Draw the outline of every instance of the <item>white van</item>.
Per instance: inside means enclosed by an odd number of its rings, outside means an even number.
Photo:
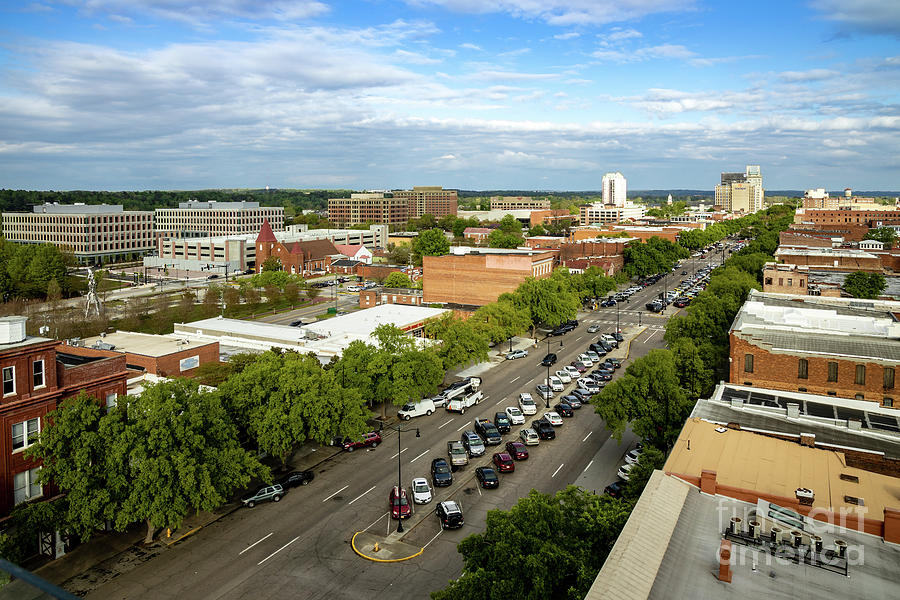
[[[434,402],[430,399],[424,399],[416,402],[409,402],[403,405],[401,409],[398,412],[398,417],[404,420],[410,420],[410,418],[425,415],[430,415],[434,413],[436,409]]]

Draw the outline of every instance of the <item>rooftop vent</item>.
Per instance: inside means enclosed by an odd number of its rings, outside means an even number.
[[[28,317],[20,316],[10,316],[0,318],[0,345],[17,343],[25,340],[27,336],[25,325]]]

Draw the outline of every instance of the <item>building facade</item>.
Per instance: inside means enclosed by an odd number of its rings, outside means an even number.
[[[635,221],[643,219],[646,213],[644,205],[640,204],[636,205],[628,201],[624,205],[620,207],[598,203],[587,205],[583,205],[579,207],[579,221],[582,226],[587,226],[595,224],[611,224],[629,221]]]
[[[403,224],[412,219],[419,218],[425,214],[430,214],[439,219],[444,216],[457,214],[458,198],[456,190],[446,190],[439,186],[417,186],[410,190],[395,190],[388,192],[353,193],[350,198],[334,198],[328,200],[328,218],[331,223],[341,226],[370,222],[391,225]]]
[[[525,210],[550,209],[551,205],[549,199],[545,198],[538,198],[519,196],[496,196],[490,198],[490,210]]]
[[[621,208],[626,207],[627,195],[627,183],[625,177],[619,172],[611,172],[603,175],[602,180],[602,200],[604,205],[613,206]]]
[[[0,321],[0,371],[2,375],[2,392],[0,402],[0,458],[0,516],[5,516],[18,504],[52,496],[56,491],[54,486],[41,486],[38,482],[40,462],[24,457],[24,451],[38,440],[41,430],[48,425],[47,414],[55,410],[62,400],[75,396],[83,390],[107,406],[115,405],[117,398],[126,394],[127,364],[123,355],[99,350],[61,346],[59,341],[42,337],[28,336],[25,331],[26,317],[2,317]]]
[[[721,173],[720,185],[715,186],[715,205],[724,207],[726,212],[747,214],[756,212],[764,208],[764,190],[761,172],[759,165],[748,165],[744,173]]]
[[[306,276],[316,273],[324,273],[331,262],[331,258],[340,254],[334,244],[328,240],[323,239],[310,241],[283,242],[278,239],[265,220],[256,242],[256,260],[255,271],[260,274],[263,265],[268,258],[275,258],[279,260],[285,272]]]
[[[439,303],[480,306],[496,301],[501,294],[515,291],[528,277],[541,278],[549,277],[555,265],[556,252],[551,250],[517,250],[453,247],[448,255],[423,257],[423,300],[426,304]]]
[[[795,214],[794,224],[812,224],[818,226],[837,226],[850,225],[865,226],[870,228],[882,226],[883,224],[900,223],[900,211],[887,206],[887,210],[858,210],[849,207],[834,209],[816,209],[798,210]]]
[[[268,221],[273,230],[277,232],[284,230],[284,207],[260,207],[258,202],[210,202],[190,201],[181,203],[178,208],[161,208],[155,210],[155,232],[158,237],[209,237],[254,234],[259,231],[264,220]]]
[[[33,213],[3,213],[3,237],[12,242],[27,244],[51,244],[72,253],[80,263],[97,264],[122,260],[131,260],[152,250],[155,245],[153,211],[124,211],[122,205],[88,205],[82,204],[62,205],[54,203],[33,206]]]

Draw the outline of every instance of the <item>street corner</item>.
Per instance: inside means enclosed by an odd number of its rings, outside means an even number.
[[[356,532],[351,539],[351,545],[355,553],[362,558],[375,562],[389,563],[406,561],[420,556],[424,551],[424,547],[414,546],[394,538],[375,535],[367,532]]]

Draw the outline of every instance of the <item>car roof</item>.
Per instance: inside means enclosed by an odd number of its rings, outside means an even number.
[[[444,458],[440,457],[433,459],[432,463],[433,465],[441,463],[445,463],[447,462]]]
[[[412,479],[413,483],[423,483],[427,484],[427,480],[425,478],[421,477],[417,477]]]
[[[451,512],[461,512],[456,502],[451,500],[443,501],[440,504],[446,511]]]

